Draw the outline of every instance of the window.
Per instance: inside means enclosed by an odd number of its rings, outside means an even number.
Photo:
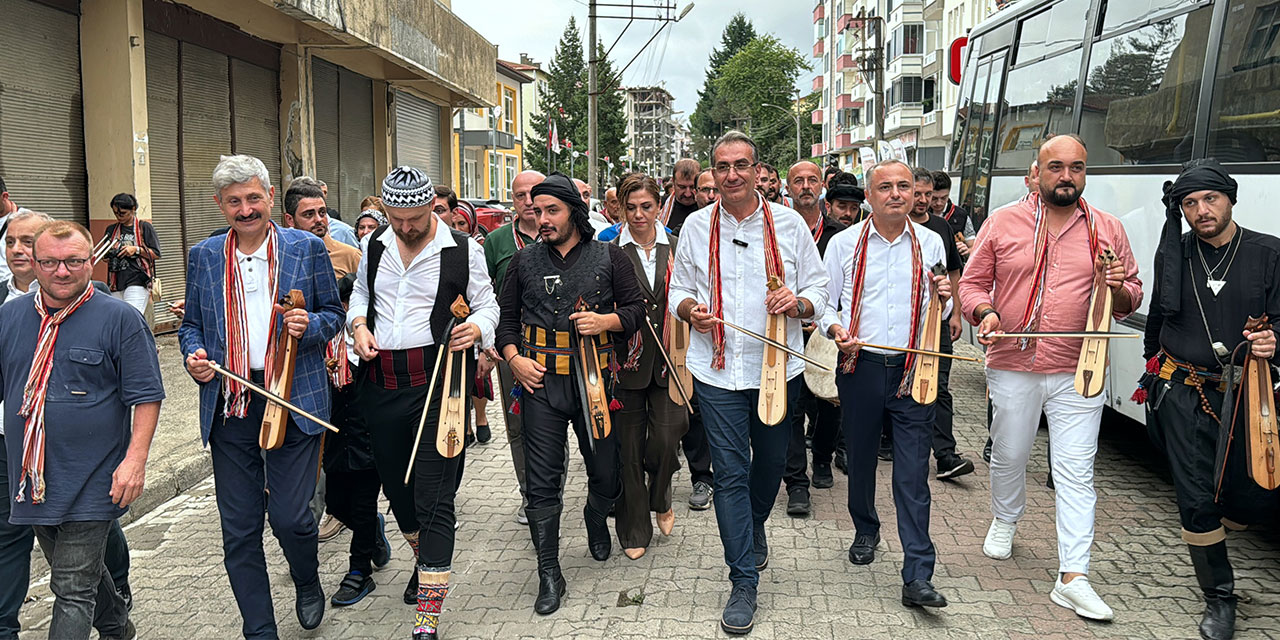
[[[901,104],[920,104],[923,100],[924,83],[921,77],[914,76],[904,76],[892,82],[887,99],[887,103],[891,109]]]
[[[969,104],[970,112],[967,117],[963,144],[959,158],[959,166],[962,170],[960,191],[961,203],[974,216],[975,224],[980,224],[986,217],[989,211],[990,173],[994,151],[994,124],[1006,62],[1005,54],[997,54],[982,61],[975,75],[973,99]]]
[[[893,29],[888,49],[888,62],[892,62],[902,55],[915,54],[921,53],[924,36],[924,26],[920,24],[906,24]]]
[[[503,130],[516,136],[514,119],[516,110],[515,105],[515,93],[512,89],[504,87],[502,94],[503,95],[502,108]]]
[[[1106,0],[1103,14],[1102,33],[1105,35],[1141,24],[1153,15],[1196,4],[1198,0]]]
[[[1040,143],[1052,134],[1074,132],[1074,110],[1078,83],[1072,74],[1071,80],[1063,82],[1062,70],[1079,68],[1082,50],[1078,49],[1068,53],[1023,66],[1009,73],[1005,95],[999,120],[1000,128],[996,137],[998,148],[996,169],[1026,169],[1035,159]]]
[[[921,103],[922,105],[922,113],[929,113],[934,111],[937,102],[936,97],[936,79],[932,77],[923,79],[923,90]]]
[[[517,158],[512,155],[505,156],[506,170],[506,175],[503,181],[503,193],[502,200],[507,201],[513,200],[510,192],[510,188],[517,174]]]
[[[1280,102],[1280,39],[1276,36],[1280,28],[1280,1],[1257,6],[1257,0],[1232,0],[1220,52],[1213,92],[1207,153],[1224,162],[1280,162],[1280,113],[1276,110]]]
[[[953,140],[950,158],[949,166],[954,167],[959,166],[960,155],[964,140],[964,136],[974,94],[974,80],[979,72],[978,58],[974,55],[963,70],[956,112],[956,120],[953,130]],[[970,42],[971,50],[978,50],[971,48],[979,42]],[[979,90],[985,92],[985,87],[981,85]]]
[[[848,108],[837,111],[837,127],[840,129],[846,129],[854,127],[861,126],[861,109],[857,108]]]
[[[1013,64],[1027,63],[1079,45],[1086,33],[1086,16],[1092,0],[1064,0],[1048,9],[1021,22],[1017,53]],[[1134,0],[1122,0],[1122,2],[1130,2]]]
[[[1177,164],[1190,159],[1203,63],[1212,10],[1210,6],[1097,42],[1093,45],[1084,90],[1084,105],[1080,133],[1089,145],[1091,165],[1150,164]]]
[[[487,154],[489,158],[489,184],[488,197],[491,199],[499,199],[498,185],[500,181],[498,165],[498,153],[491,152]]]
[[[479,192],[478,184],[477,167],[476,161],[472,158],[467,158],[464,160],[463,177],[463,187],[465,194],[463,197],[476,197]]]

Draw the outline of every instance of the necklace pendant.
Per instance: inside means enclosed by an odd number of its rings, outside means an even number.
[[[1216,280],[1210,278],[1205,282],[1215,297],[1216,297],[1227,282],[1224,280]]]

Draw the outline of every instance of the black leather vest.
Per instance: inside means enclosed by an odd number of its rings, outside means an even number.
[[[522,295],[522,323],[558,331],[570,331],[569,316],[576,311],[575,306],[580,296],[596,313],[612,313],[614,309],[612,278],[612,267],[608,244],[591,239],[585,243],[577,260],[569,270],[563,271],[555,266],[549,252],[556,250],[544,243],[526,246],[520,253],[520,272]]]

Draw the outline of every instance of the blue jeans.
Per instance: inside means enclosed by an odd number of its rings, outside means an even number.
[[[51,569],[51,589],[56,597],[49,632],[49,638],[88,639],[91,628],[97,628],[102,638],[122,637],[129,618],[124,601],[116,591],[113,581],[104,561],[109,533],[115,521],[66,522],[59,525],[38,525],[34,527],[37,539]]]
[[[791,427],[789,418],[774,426],[764,425],[757,416],[758,389],[731,391],[703,383],[695,378],[694,385],[711,451],[715,495],[714,506],[730,580],[734,585],[745,584],[754,588],[759,584],[753,550],[753,529],[767,520],[777,496],[785,465]],[[789,413],[794,414],[800,388],[800,376],[787,383]]]

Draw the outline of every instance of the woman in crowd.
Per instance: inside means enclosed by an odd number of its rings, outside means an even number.
[[[361,211],[356,220],[355,228],[357,238],[361,240],[367,235],[382,225],[387,223],[385,210],[381,199],[376,196],[368,196],[361,202]]]
[[[119,193],[109,202],[117,221],[106,228],[103,240],[99,244],[101,253],[94,256],[95,260],[106,259],[108,267],[107,282],[113,296],[123,300],[144,314],[155,277],[155,265],[160,256],[159,241],[153,226],[148,222],[137,218],[138,202],[132,194]]]

